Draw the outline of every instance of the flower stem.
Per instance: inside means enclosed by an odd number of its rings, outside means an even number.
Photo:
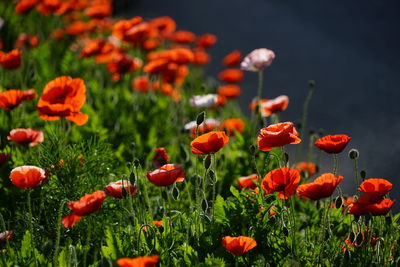
[[[263,69],[261,69],[258,73],[258,82],[257,95],[253,100],[253,104],[254,102],[256,106],[254,112],[255,114],[252,113],[252,129],[253,135],[255,135],[259,124],[260,114],[261,109],[259,101],[260,101],[262,97],[263,79]]]
[[[58,211],[58,215],[56,223],[56,240],[54,252],[53,257],[53,262],[54,266],[57,266],[58,264],[58,257],[60,241],[61,231],[61,222],[63,207],[65,205],[65,201],[63,200],[62,200]]]
[[[354,168],[356,187],[360,186],[359,185],[359,181],[358,174],[359,174],[358,167],[358,160],[356,157],[354,160]],[[359,191],[356,192],[357,196],[359,196]]]
[[[315,82],[313,81],[309,81],[308,93],[305,101],[303,107],[303,114],[301,128],[300,138],[303,139],[305,134],[307,123],[308,111],[309,105],[311,101],[313,94],[315,86]],[[302,152],[302,148],[303,142],[301,142],[296,148],[295,161],[297,162]]]
[[[27,197],[28,213],[29,219],[28,217],[29,226],[29,230],[31,234],[31,240],[32,252],[34,248],[34,239],[33,228],[33,224],[32,220],[33,220],[31,204],[31,190],[28,190]]]

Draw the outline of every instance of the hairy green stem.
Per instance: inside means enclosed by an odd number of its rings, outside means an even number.
[[[308,113],[309,105],[311,101],[313,94],[315,86],[315,82],[314,81],[310,81],[309,83],[308,92],[306,99],[303,106],[303,110],[302,123],[301,127],[300,138],[303,140],[305,134],[307,123]],[[295,159],[296,163],[298,161],[303,148],[303,142],[301,142],[296,148]]]
[[[59,207],[57,219],[56,224],[56,240],[53,257],[53,262],[54,266],[57,266],[58,264],[58,257],[60,241],[61,233],[61,223],[63,208],[65,204],[65,200],[62,200]]]

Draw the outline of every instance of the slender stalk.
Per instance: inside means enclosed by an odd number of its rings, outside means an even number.
[[[33,223],[32,209],[31,206],[31,190],[28,190],[27,195],[28,214],[29,230],[31,234],[31,240],[32,252],[35,247],[34,242]]]
[[[217,180],[216,163],[216,157],[215,152],[212,156],[213,164],[212,162],[212,167],[214,171],[214,175],[212,183],[212,198],[211,200],[213,204],[212,211],[212,219],[214,222],[214,206],[216,198],[216,185],[218,178]]]
[[[339,162],[338,160],[338,156],[337,154],[333,154],[333,169],[332,173],[336,176],[337,174]]]
[[[83,260],[83,266],[87,266],[87,255],[90,248],[90,242],[92,231],[92,227],[93,221],[92,223],[92,218],[87,218],[89,219],[87,233],[86,241],[84,249]]]
[[[65,204],[65,202],[66,201],[62,200],[59,207],[57,219],[56,224],[56,240],[54,252],[53,257],[53,262],[54,266],[57,266],[58,264],[58,257],[60,241],[61,231],[61,223],[63,207]]]
[[[333,162],[334,160],[333,166],[333,170],[332,172],[336,177],[337,175],[339,163],[338,155],[337,154],[333,154]],[[341,198],[343,195],[340,185],[339,186],[338,184],[337,189]]]
[[[305,134],[307,123],[308,113],[309,105],[311,101],[313,94],[315,86],[315,82],[313,81],[309,81],[308,93],[305,101],[303,107],[303,112],[301,129],[300,138],[303,139]],[[297,162],[302,152],[303,146],[303,142],[301,142],[296,148],[295,161]]]
[[[259,122],[261,107],[259,101],[260,101],[262,97],[263,81],[263,69],[261,69],[258,73],[258,80],[257,95],[253,100],[256,105],[256,108],[254,112],[255,114],[252,113],[252,131],[253,135],[255,135],[257,131],[257,129]]]
[[[1,213],[0,214],[0,218],[1,228],[3,229],[4,233],[7,233],[7,230],[5,222],[3,217]],[[11,250],[11,246],[10,246],[8,238],[5,239],[6,245],[6,247],[9,254],[11,254],[12,258],[14,258],[13,256],[15,255]],[[13,262],[16,263],[16,262],[17,261]],[[12,259],[14,260],[16,259]]]
[[[27,197],[28,210],[28,214],[29,218],[28,217],[29,225],[29,230],[31,234],[31,252],[33,255],[35,259],[35,266],[37,266],[37,263],[36,258],[34,254],[35,248],[34,235],[33,230],[34,232],[33,224],[33,220],[31,202],[31,194],[32,190],[28,190]]]
[[[358,165],[358,160],[356,157],[354,160],[354,172],[356,184],[356,187],[360,186],[359,185],[359,179],[358,174],[359,176]],[[356,192],[357,196],[359,196],[359,191]]]

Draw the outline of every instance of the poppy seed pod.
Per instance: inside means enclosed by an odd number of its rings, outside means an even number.
[[[348,154],[349,158],[352,159],[358,159],[359,157],[359,151],[356,149],[351,149]]]

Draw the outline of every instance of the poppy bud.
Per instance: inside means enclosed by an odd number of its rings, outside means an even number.
[[[285,152],[283,155],[285,164],[289,161],[289,157],[288,153]]]
[[[204,121],[205,117],[205,113],[204,111],[199,114],[198,115],[196,119],[196,122],[197,126],[201,125]]]
[[[211,165],[211,156],[209,153],[204,160],[204,165],[205,169],[209,169]]]
[[[134,163],[135,168],[138,168],[140,164],[140,162],[137,158],[136,160],[135,158]]]
[[[189,160],[188,152],[187,152],[185,147],[184,147],[182,143],[180,145],[180,154],[182,158],[185,162],[188,162]]]
[[[314,80],[310,80],[308,83],[309,87],[312,87],[310,88],[315,87],[316,84]]]
[[[350,150],[348,155],[350,159],[358,159],[359,157],[359,151],[356,149],[352,149]]]
[[[338,209],[342,206],[343,202],[342,198],[339,196],[338,196],[335,201],[335,207]]]
[[[180,192],[178,188],[177,187],[173,187],[172,192],[171,190],[171,195],[174,200],[178,200],[179,198]]]
[[[361,245],[363,241],[363,239],[364,239],[362,234],[360,233],[361,234],[357,234],[355,240],[355,244],[357,245]]]
[[[289,233],[288,229],[286,228],[288,227],[283,227],[283,235],[284,233],[285,237],[288,237]]]

